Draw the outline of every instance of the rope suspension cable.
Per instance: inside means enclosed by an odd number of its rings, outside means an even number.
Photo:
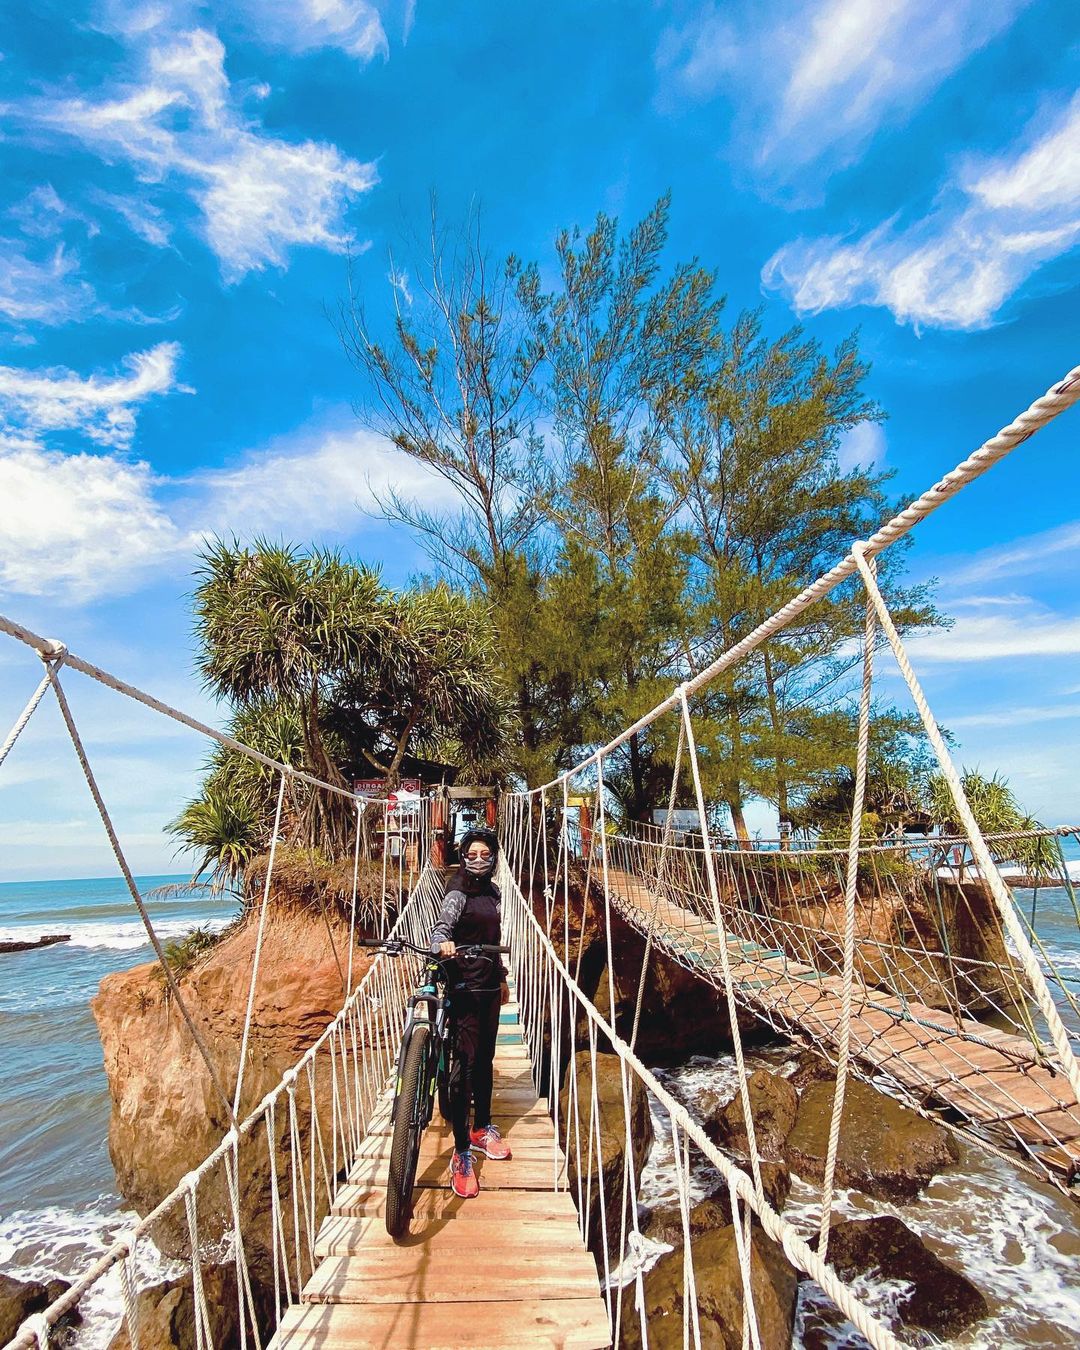
[[[161,967],[166,982],[205,1064],[214,1088],[224,1107],[231,1126],[236,1125],[236,1115],[205,1041],[187,1006],[165,954],[130,868],[96,780],[58,675],[50,657],[43,656],[50,681],[75,751],[122,875],[142,920]]]
[[[966,831],[983,880],[990,890],[1007,932],[1015,947],[1037,1005],[1045,1021],[1062,1069],[1076,1099],[1080,1103],[1080,1069],[1069,1038],[1023,924],[1016,912],[1013,900],[988,850],[955,767],[890,614],[867,562],[865,547],[855,546],[854,557],[880,623],[909,689],[948,786],[958,816]]]
[[[1024,411],[873,534],[863,545],[864,555],[871,558],[895,543],[916,525],[1062,413],[1080,401],[1080,364]],[[601,755],[607,755],[664,714],[678,707],[682,689],[690,696],[790,624],[803,611],[820,600],[859,570],[855,555],[850,551],[847,556],[759,625],[630,726],[559,778],[575,776]],[[544,786],[552,786],[559,781],[558,777]]]

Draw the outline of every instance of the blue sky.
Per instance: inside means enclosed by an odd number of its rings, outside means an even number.
[[[761,0],[714,5],[667,3],[430,4],[425,0],[236,0],[226,3],[35,0],[7,17],[0,54],[0,610],[210,720],[219,718],[195,678],[187,606],[194,549],[208,532],[339,542],[399,583],[423,563],[410,537],[363,514],[378,486],[395,483],[439,506],[439,489],[359,426],[351,407],[360,392],[327,317],[345,290],[348,257],[372,309],[391,304],[389,248],[423,227],[431,191],[450,220],[479,200],[490,247],[551,264],[554,232],[606,210],[635,220],[669,187],[673,194],[671,257],[697,256],[716,269],[731,312],[763,303],[774,334],[798,320],[829,346],[857,326],[887,423],[853,431],[844,457],[894,467],[898,494],[917,494],[1080,360],[1080,32],[1074,0]],[[1004,771],[1027,804],[1053,824],[1080,817],[1073,767],[1080,757],[1078,412],[1038,437],[920,528],[910,562],[914,577],[937,576],[953,630],[915,640],[911,650],[939,718],[957,734],[961,762]],[[148,871],[171,865],[161,826],[193,790],[204,749],[195,738],[70,675],[70,695],[134,865]],[[105,874],[110,859],[54,709],[46,704],[0,774],[0,877]],[[32,654],[0,644],[0,718],[7,727],[40,677]],[[882,692],[901,694],[884,661]]]

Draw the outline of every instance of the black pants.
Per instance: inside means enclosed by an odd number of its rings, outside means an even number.
[[[500,995],[498,990],[479,993],[460,988],[451,995],[451,1014],[455,1038],[454,1066],[449,1086],[455,1149],[461,1153],[470,1146],[470,1113],[477,1129],[490,1125],[494,1059],[499,1022]]]

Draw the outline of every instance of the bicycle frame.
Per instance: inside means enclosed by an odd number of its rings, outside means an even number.
[[[396,1092],[400,1092],[401,1081],[404,1062],[415,1026],[422,1021],[431,1028],[432,1034],[429,1041],[424,1091],[417,1094],[413,1110],[412,1124],[424,1130],[432,1119],[439,1072],[445,1065],[450,1036],[450,999],[444,972],[439,962],[429,959],[423,982],[408,1001],[408,1015],[398,1054],[396,1078]]]

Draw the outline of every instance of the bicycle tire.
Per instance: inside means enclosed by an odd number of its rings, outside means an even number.
[[[420,1113],[418,1107],[419,1095],[426,1090],[425,1075],[427,1066],[430,1029],[425,1023],[417,1023],[413,1028],[406,1051],[393,1109],[393,1125],[386,1200],[385,1221],[389,1235],[396,1238],[406,1233],[411,1215],[411,1202],[422,1132],[421,1127],[414,1123]]]

